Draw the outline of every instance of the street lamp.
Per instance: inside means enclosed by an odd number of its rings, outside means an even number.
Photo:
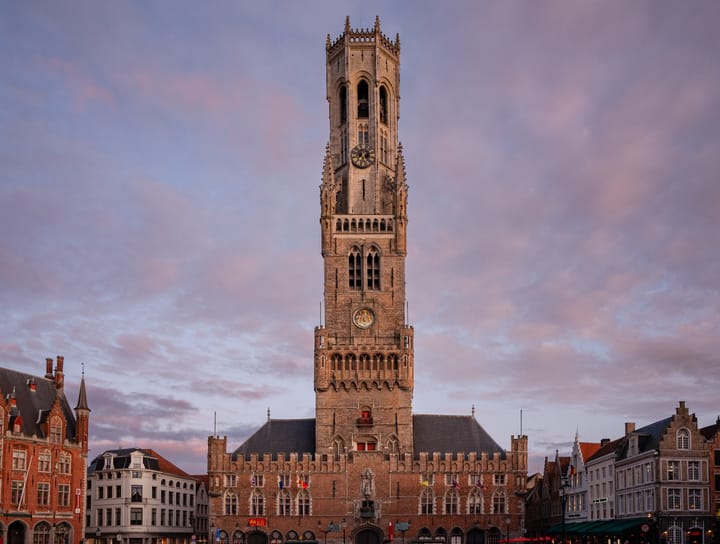
[[[343,530],[343,544],[346,544],[346,531],[347,523],[346,518],[342,518],[341,525],[341,526]]]
[[[509,544],[510,536],[510,530],[511,518],[508,516],[505,521],[506,521],[506,529],[507,527],[506,534],[506,543]]]
[[[102,533],[101,532],[100,528],[98,527],[95,532],[95,534],[96,542],[99,543],[101,536]]]
[[[327,535],[330,531],[332,526],[332,520],[327,528],[322,528],[322,523],[319,519],[318,524],[318,530],[323,533],[324,537],[324,544],[327,544]]]
[[[569,486],[567,477],[561,476],[561,482],[559,490],[559,494],[561,502],[562,516],[562,528],[563,544],[566,544],[566,506],[568,498],[568,494],[567,496]]]

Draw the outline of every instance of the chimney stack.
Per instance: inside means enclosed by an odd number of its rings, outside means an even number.
[[[626,436],[630,434],[635,431],[635,423],[633,422],[626,422],[625,425],[625,434]]]
[[[58,390],[63,391],[64,389],[64,373],[63,369],[64,365],[64,357],[59,355],[58,355],[56,359],[57,360],[56,365],[55,374],[54,378],[56,387]]]
[[[53,379],[53,359],[51,358],[46,358],[46,371],[45,378],[49,379]]]

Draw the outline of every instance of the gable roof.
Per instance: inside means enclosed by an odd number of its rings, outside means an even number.
[[[65,437],[70,440],[75,440],[76,423],[74,414],[62,390],[57,388],[54,380],[44,377],[34,376],[27,373],[4,368],[0,368],[0,391],[5,398],[11,417],[19,415],[22,422],[21,431],[24,436],[35,436],[46,438],[42,425],[46,421],[50,410],[56,400],[58,400],[65,419]],[[14,394],[17,406],[12,409],[7,399]],[[34,382],[34,389],[29,385]]]
[[[591,457],[600,449],[601,445],[600,443],[583,442],[579,442],[579,446],[580,452],[582,456],[583,462],[584,462]]]
[[[496,452],[504,459],[506,453],[489,435],[472,416],[424,415],[413,415],[415,456],[420,452],[457,453],[484,452],[491,456]],[[270,419],[233,452],[232,460],[242,457],[249,459],[252,454],[262,455],[268,453],[275,459],[280,452],[288,455],[292,453],[315,453],[315,418],[311,419]]]

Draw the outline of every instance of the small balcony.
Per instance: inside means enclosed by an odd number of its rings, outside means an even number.
[[[361,417],[356,419],[356,425],[359,427],[369,427],[373,425],[373,418],[371,417]]]

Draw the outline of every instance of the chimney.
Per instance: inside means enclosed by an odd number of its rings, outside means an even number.
[[[32,377],[31,377],[27,379],[27,383],[28,387],[31,392],[36,392],[36,383],[34,378]]]
[[[626,436],[630,434],[635,431],[635,423],[633,422],[626,422],[625,425],[625,434]]]
[[[62,392],[64,388],[64,374],[63,370],[64,364],[64,357],[59,355],[58,354],[57,358],[55,373],[55,377],[54,377],[56,388]]]
[[[53,379],[53,359],[51,358],[46,358],[46,371],[45,378],[49,379]]]
[[[602,447],[608,444],[611,440],[610,438],[602,438],[600,443]]]

